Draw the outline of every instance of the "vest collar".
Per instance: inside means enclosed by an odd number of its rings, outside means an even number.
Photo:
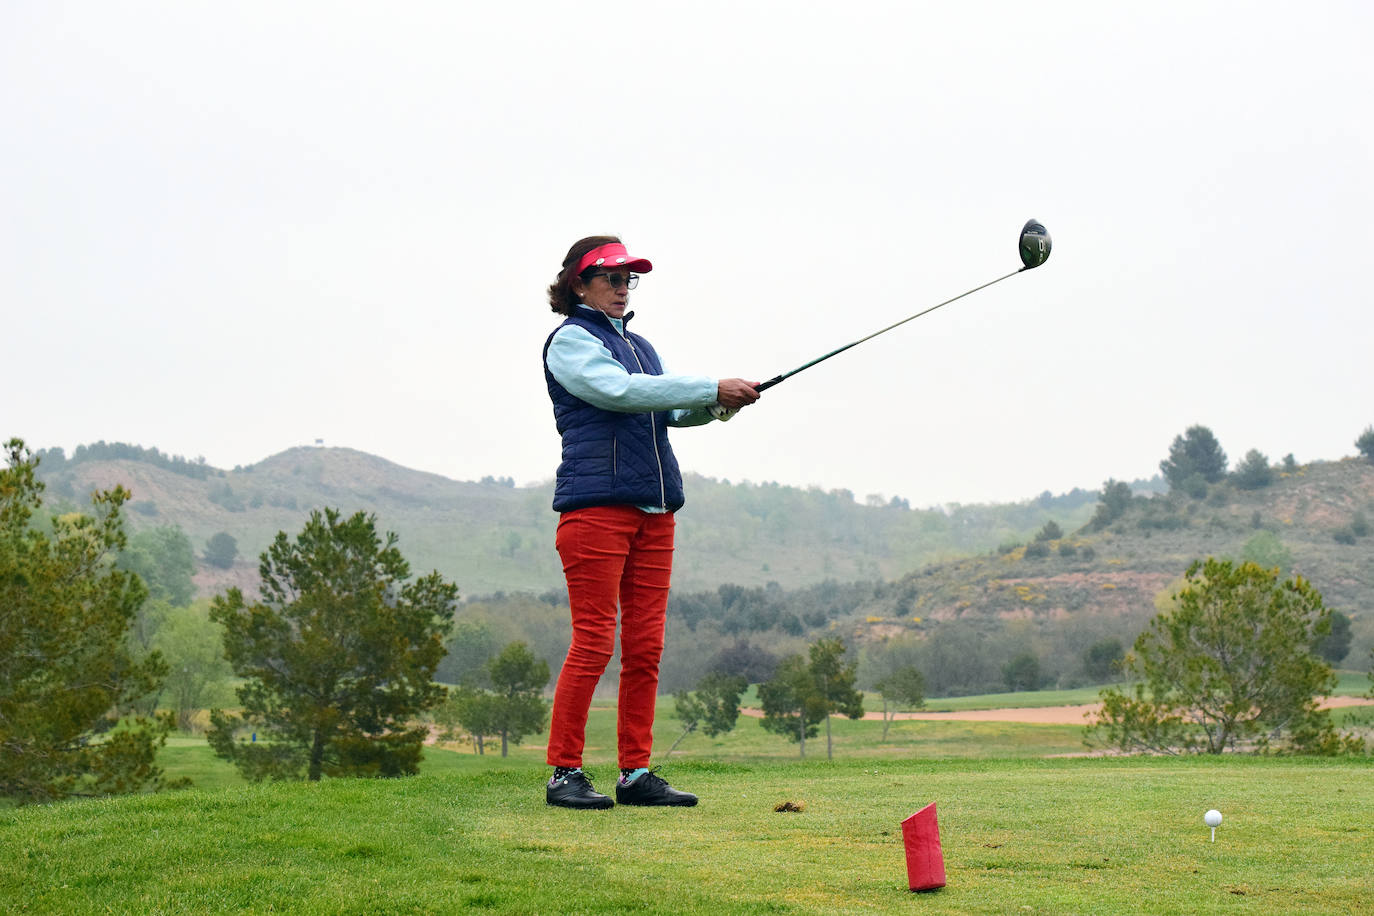
[[[627,311],[621,319],[615,319],[598,310],[579,302],[577,306],[580,315],[596,320],[602,320],[609,324],[623,337],[628,323],[636,314],[632,311]]]

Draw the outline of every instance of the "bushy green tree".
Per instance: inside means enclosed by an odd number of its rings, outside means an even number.
[[[920,667],[927,680],[928,688],[933,696],[952,696],[996,690],[999,682],[999,673],[994,651],[990,651],[987,635],[970,621],[958,620],[939,625],[924,644]]]
[[[488,665],[488,675],[496,699],[493,724],[495,734],[501,737],[501,757],[508,757],[508,744],[519,744],[525,735],[542,731],[545,727],[548,713],[548,705],[541,695],[550,678],[550,670],[546,661],[534,657],[524,642],[514,642],[503,649]]]
[[[468,685],[461,685],[450,690],[447,698],[435,709],[434,720],[442,729],[443,737],[450,740],[458,735],[460,729],[471,738],[475,752],[480,756],[485,754],[485,737],[495,734],[496,696],[486,690]]]
[[[162,655],[169,669],[159,699],[174,711],[178,728],[185,732],[191,731],[198,712],[224,702],[234,672],[224,654],[223,628],[209,618],[207,602],[201,601],[191,607],[173,609],[166,615],[153,640],[153,645]]]
[[[1037,533],[1034,539],[1039,542],[1056,541],[1063,537],[1063,529],[1052,519],[1047,521],[1044,525]]]
[[[534,656],[524,642],[513,642],[482,664],[480,671],[463,678],[459,685],[436,711],[434,718],[449,738],[460,728],[472,738],[477,754],[484,755],[485,737],[501,736],[503,756],[508,756],[508,744],[519,744],[525,735],[542,731],[546,724],[548,707],[541,694],[551,676],[547,662]]]
[[[1227,466],[1227,457],[1210,429],[1200,425],[1194,425],[1173,440],[1168,457],[1160,463],[1161,471],[1174,490],[1190,491],[1189,477],[1199,476],[1206,483],[1217,483],[1225,477]]]
[[[769,731],[798,742],[801,756],[805,757],[805,740],[819,734],[819,725],[827,717],[828,703],[812,675],[806,658],[797,653],[786,657],[778,664],[772,678],[759,686],[758,692],[763,711],[761,726]]]
[[[500,651],[500,639],[485,619],[473,620],[460,618],[456,620],[447,644],[447,652],[435,673],[438,678],[447,682],[479,687],[489,686],[487,665]]]
[[[1330,615],[1330,631],[1324,636],[1314,642],[1314,651],[1327,662],[1334,666],[1340,663],[1349,653],[1352,641],[1351,618],[1343,612],[1333,610]]]
[[[827,756],[833,754],[828,719],[833,712],[852,718],[863,716],[863,694],[855,689],[857,666],[845,660],[846,646],[839,638],[820,639],[808,647],[808,658],[797,655],[784,659],[779,665],[773,678],[758,689],[764,712],[762,723],[765,729],[798,741],[801,755],[805,754],[805,739],[817,735],[822,721],[827,725]]]
[[[711,671],[698,682],[695,693],[682,691],[675,695],[675,709],[677,717],[683,724],[683,730],[665,756],[670,756],[683,739],[699,729],[708,737],[717,737],[734,729],[738,719],[740,699],[748,684],[743,677]]]
[[[1247,540],[1241,550],[1241,560],[1252,562],[1264,568],[1279,568],[1280,574],[1286,576],[1292,567],[1292,555],[1290,550],[1273,531],[1261,530]]]
[[[846,660],[847,647],[840,638],[825,638],[811,644],[808,649],[810,661],[809,668],[825,702],[825,720],[827,743],[827,759],[831,759],[833,755],[830,725],[830,715],[837,713],[852,719],[863,718],[863,693],[856,689],[857,665]]]
[[[0,795],[25,802],[130,792],[161,784],[162,772],[154,758],[171,725],[167,718],[125,717],[134,701],[156,690],[167,670],[156,652],[138,661],[130,655],[129,632],[147,591],[137,576],[114,565],[114,558],[126,545],[119,508],[130,496],[122,487],[94,494],[91,514],[74,513],[51,519],[41,518],[43,484],[34,475],[38,463],[20,439],[10,439],[5,446],[7,464],[0,471]]]
[[[1355,442],[1356,447],[1364,457],[1374,463],[1374,424],[1365,428]]]
[[[1011,658],[1002,668],[1003,679],[1009,690],[1014,692],[1039,690],[1042,674],[1040,660],[1031,652],[1021,652]]]
[[[451,625],[458,590],[436,572],[414,580],[392,533],[379,537],[374,518],[359,512],[344,520],[337,510],[314,511],[294,542],[282,531],[261,558],[262,600],[249,604],[237,587],[214,599],[210,617],[225,628],[225,653],[244,684],[236,691],[243,708],[241,716],[214,709],[209,741],[216,754],[232,761],[250,779],[301,777],[316,781],[323,775],[401,775],[417,772],[426,729],[414,724],[413,717],[442,701],[445,689],[431,681]],[[268,740],[252,742],[235,738],[244,728]]]
[[[737,638],[733,644],[720,650],[711,661],[709,670],[723,674],[741,676],[748,683],[762,683],[772,678],[779,662],[778,657],[763,647],[754,645],[742,638]]]
[[[1083,667],[1085,675],[1094,683],[1104,683],[1119,676],[1121,663],[1126,655],[1120,639],[1109,638],[1096,641],[1083,652]]]
[[[1336,686],[1332,669],[1311,651],[1312,643],[1330,633],[1330,614],[1317,590],[1299,576],[1283,581],[1277,571],[1253,564],[1210,559],[1192,564],[1170,608],[1158,615],[1138,638],[1123,667],[1135,684],[1124,692],[1114,687],[1102,691],[1103,708],[1091,730],[1110,747],[1160,753],[1205,752],[1216,754],[1249,746],[1329,753],[1353,748],[1334,733],[1328,714],[1318,707],[1318,699]]]
[[[190,604],[196,592],[192,578],[195,571],[194,551],[191,542],[178,526],[160,526],[135,533],[119,556],[118,565],[139,575],[148,589],[150,599],[163,601],[174,607],[184,607]]]
[[[891,722],[898,711],[919,709],[925,706],[925,678],[914,665],[906,665],[895,669],[875,684],[883,703],[883,727],[882,740],[886,740]]]
[[[1132,494],[1129,483],[1108,479],[1105,483],[1094,515],[1089,524],[1093,530],[1102,530],[1124,514],[1131,504]]]
[[[208,540],[204,556],[205,562],[217,568],[230,569],[238,555],[237,540],[225,532],[218,532]]]
[[[1273,482],[1274,472],[1266,456],[1256,449],[1251,449],[1237,466],[1232,476],[1234,482],[1237,488],[1245,490],[1254,490],[1269,486]]]

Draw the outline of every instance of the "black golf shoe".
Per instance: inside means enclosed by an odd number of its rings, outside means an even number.
[[[627,784],[617,780],[615,793],[617,804],[645,806],[695,806],[698,802],[697,795],[674,789],[662,778],[657,775],[655,767]]]
[[[546,804],[570,808],[587,809],[608,809],[613,807],[615,803],[609,796],[594,791],[590,778],[583,772],[579,770],[556,781],[551,780],[546,786]]]

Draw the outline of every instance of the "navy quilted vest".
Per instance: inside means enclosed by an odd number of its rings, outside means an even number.
[[[566,391],[554,378],[547,368],[547,353],[552,333],[544,346],[545,376],[558,430],[562,438],[562,459],[557,472],[553,509],[562,512],[591,506],[614,505],[658,506],[674,512],[684,504],[682,477],[667,436],[668,411],[645,413],[622,413],[600,409]],[[645,338],[627,331],[623,338],[601,312],[580,310],[559,326],[578,325],[594,335],[630,373],[663,374],[657,353]],[[633,313],[627,313],[623,321],[626,328]]]

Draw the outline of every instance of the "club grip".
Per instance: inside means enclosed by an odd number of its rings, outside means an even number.
[[[756,386],[755,390],[760,393],[774,386],[784,380],[785,376],[779,375]]]

